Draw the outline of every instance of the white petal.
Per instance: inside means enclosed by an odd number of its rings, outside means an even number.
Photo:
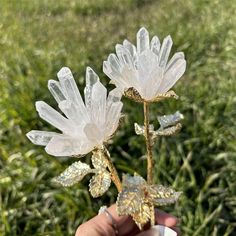
[[[41,131],[35,130],[31,130],[31,131],[26,134],[26,135],[33,144],[37,145],[46,146],[51,139],[51,138],[55,136],[59,136],[60,134],[53,132]]]
[[[168,59],[171,49],[173,43],[170,35],[166,37],[163,41],[160,52],[159,59],[159,66],[164,68],[165,67],[168,60]]]
[[[121,116],[121,112],[123,105],[123,103],[121,102],[117,102],[112,104],[109,110],[107,110],[106,119],[106,136],[108,137],[112,135],[116,130],[119,123],[119,120]]]
[[[134,58],[137,52],[136,51],[136,47],[127,40],[124,40],[123,43],[124,46],[129,52],[132,57],[133,58]]]
[[[156,36],[154,36],[151,41],[151,51],[157,55],[159,55],[160,47],[160,41],[158,37]]]
[[[103,72],[111,79],[111,83],[115,84],[116,86],[117,87],[122,91],[127,87],[125,82],[123,78],[121,76],[119,72],[119,74],[111,69],[110,64],[109,62],[105,61],[103,63]]]
[[[152,233],[149,235],[158,236],[177,236],[177,233],[173,230],[165,226],[161,225],[154,225],[156,226],[152,226],[149,231],[151,231],[148,233]]]
[[[170,69],[171,69],[172,66],[174,66],[176,62],[180,59],[184,59],[184,53],[182,52],[179,52],[175,53],[168,63],[165,70],[166,71]]]
[[[86,124],[84,128],[84,132],[86,135],[88,139],[89,140],[93,143],[95,144],[93,145],[102,144],[103,140],[103,135],[98,127],[93,123],[88,123],[90,124]]]
[[[88,115],[83,101],[81,96],[74,79],[72,74],[69,68],[65,67],[63,67],[57,74],[60,81],[60,83],[64,93],[65,93],[66,98],[76,105],[77,108],[80,115],[80,119],[84,120],[88,120]]]
[[[58,129],[62,131],[67,132],[70,130],[70,125],[69,121],[58,112],[46,103],[42,101],[38,101],[37,103],[36,101],[36,109],[38,112],[40,117]]]
[[[133,61],[132,63],[132,58],[129,52],[123,45],[117,44],[116,47],[116,53],[119,59],[120,63],[120,64],[125,65],[126,65],[130,68],[134,68]]]
[[[53,137],[48,144],[45,149],[48,154],[55,156],[68,156],[81,155],[86,154],[91,151],[93,147],[92,147],[91,143],[83,139],[74,139],[68,136],[60,136],[56,137]]]
[[[162,82],[158,91],[158,93],[164,93],[168,91],[180,78],[184,73],[186,69],[186,61],[183,59],[179,59],[175,64],[175,65],[170,68],[164,75],[163,81]]]
[[[95,83],[99,81],[99,78],[97,74],[91,69],[93,68],[87,67],[86,70],[86,86],[84,90],[85,100],[86,107],[88,108],[92,105],[91,104],[92,88]]]
[[[116,89],[111,90],[108,95],[107,101],[107,105],[111,103],[119,102],[121,100],[122,94],[121,90],[118,88],[114,88]]]
[[[115,54],[110,54],[108,57],[108,62],[110,63],[110,67],[112,70],[114,72],[118,74],[120,74],[121,70],[121,66],[117,57]]]
[[[59,82],[54,80],[49,80],[48,83],[48,88],[51,93],[57,102],[58,103],[59,103],[67,98],[64,97],[66,96],[64,96]]]
[[[92,110],[91,111],[93,116],[93,120],[97,125],[101,125],[105,123],[106,106],[107,90],[102,84],[99,80],[92,88],[91,107]]]
[[[137,36],[137,52],[140,54],[144,51],[148,49],[149,49],[149,34],[147,30],[143,27],[138,31]]]

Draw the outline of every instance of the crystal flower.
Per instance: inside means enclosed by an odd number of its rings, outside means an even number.
[[[116,55],[111,53],[103,64],[103,72],[112,80],[110,81],[123,91],[126,91],[132,88],[136,92],[131,92],[137,98],[135,99],[140,101],[140,96],[143,100],[148,101],[155,100],[158,96],[163,97],[163,94],[167,93],[183,74],[186,68],[186,63],[183,52],[178,52],[174,54],[172,58],[168,61],[173,41],[169,35],[163,41],[161,46],[158,36],[154,36],[150,42],[149,37],[149,33],[145,28],[141,28],[137,34],[137,48],[127,40],[124,40],[123,45],[119,44],[116,45]]]
[[[98,76],[91,68],[87,67],[86,74],[86,86],[84,90],[85,104],[83,101],[72,74],[69,68],[64,67],[57,74],[59,81],[51,80],[48,81],[48,88],[57,102],[60,109],[64,116],[43,101],[36,102],[36,108],[40,117],[61,131],[62,133],[32,130],[26,136],[35,144],[45,146],[46,153],[56,156],[64,156],[83,155],[102,145],[105,142],[114,134],[118,126],[121,115],[121,110],[123,105],[120,100],[122,94],[118,89],[114,89],[107,95],[107,90],[101,83]]]

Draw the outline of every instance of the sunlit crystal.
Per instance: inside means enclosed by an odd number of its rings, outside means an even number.
[[[178,110],[176,113],[170,115],[158,116],[157,118],[160,124],[162,130],[163,129],[167,127],[175,125],[180,122],[180,121],[184,119],[183,113],[182,115]]]
[[[169,91],[172,87],[184,73],[186,68],[186,62],[184,58],[184,54],[180,52],[175,53],[168,63],[168,60],[173,42],[170,36],[165,37],[161,45],[157,36],[153,36],[150,43],[149,33],[145,28],[141,28],[137,34],[137,48],[127,40],[124,40],[123,45],[120,44],[116,45],[116,54],[110,54],[107,60],[103,65],[103,71],[117,87],[124,91],[126,96],[138,102],[142,102],[142,100],[151,101],[156,101],[159,95],[162,95]]]
[[[65,67],[58,72],[59,81],[50,80],[48,83],[48,88],[57,102],[60,109],[64,114],[64,116],[46,103],[42,101],[36,102],[36,108],[40,117],[61,131],[63,133],[59,134],[51,132],[32,131],[27,134],[27,136],[34,144],[46,146],[45,150],[50,154],[56,156],[74,156],[86,154],[109,140],[116,130],[118,126],[121,115],[122,104],[120,100],[122,95],[122,93],[117,89],[112,90],[107,97],[107,89],[101,84],[97,75],[89,66],[86,71],[86,86],[84,91],[85,99],[85,104],[78,89],[72,74],[69,68]]]

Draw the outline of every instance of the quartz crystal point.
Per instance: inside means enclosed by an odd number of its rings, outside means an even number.
[[[165,187],[161,185],[148,185],[146,181],[139,175],[135,174],[134,176],[127,175],[123,175],[122,186],[122,191],[118,194],[117,203],[117,211],[119,215],[131,215],[136,223],[140,229],[151,219],[152,214],[154,214],[154,206],[166,205],[168,204],[175,203],[180,196],[181,192],[176,192],[173,188],[169,187]]]
[[[45,150],[49,154],[56,156],[78,156],[86,154],[96,148],[101,146],[110,139],[117,129],[121,115],[121,110],[123,105],[121,101],[120,101],[122,94],[117,88],[112,90],[107,97],[107,90],[101,83],[96,73],[89,67],[87,67],[86,74],[86,85],[84,92],[85,104],[78,89],[72,74],[69,68],[64,67],[57,74],[59,81],[49,80],[48,85],[49,90],[57,102],[59,108],[64,115],[63,115],[47,104],[45,102],[41,101],[36,102],[36,109],[38,112],[40,117],[62,132],[60,133],[42,131],[31,131],[26,135],[34,144],[46,146]],[[114,60],[114,66],[118,66],[118,64],[116,65]]]
[[[158,101],[160,97],[164,98],[166,94],[180,78],[184,74],[186,67],[186,62],[184,58],[184,54],[180,52],[175,53],[168,63],[168,60],[173,42],[170,36],[166,37],[161,44],[159,39],[156,35],[150,40],[148,31],[144,28],[141,28],[137,34],[137,48],[127,40],[124,40],[123,44],[116,45],[116,54],[110,54],[107,59],[103,64],[103,71],[120,90],[128,97],[138,102],[147,101]]]

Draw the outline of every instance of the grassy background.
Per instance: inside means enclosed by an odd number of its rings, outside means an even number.
[[[73,235],[77,226],[94,215],[102,204],[108,204],[115,201],[116,192],[113,186],[105,196],[94,201],[87,192],[88,179],[73,187],[65,189],[53,185],[50,180],[68,166],[75,159],[55,158],[46,154],[42,147],[35,146],[26,139],[25,133],[32,129],[53,130],[50,126],[38,118],[33,103],[38,100],[44,100],[55,107],[55,103],[47,89],[47,80],[56,78],[57,71],[63,66],[70,66],[81,89],[84,85],[85,66],[90,66],[98,72],[103,83],[107,84],[108,80],[102,72],[102,62],[114,48],[115,44],[126,38],[134,42],[136,33],[140,26],[146,26],[152,35],[157,34],[161,39],[168,34],[172,36],[174,43],[173,52],[177,50],[184,51],[188,65],[185,75],[174,89],[181,96],[178,101],[167,101],[153,106],[152,119],[157,127],[156,115],[172,113],[179,109],[185,116],[184,127],[181,133],[174,137],[161,139],[156,143],[154,152],[157,163],[155,167],[156,182],[171,185],[184,192],[178,204],[164,209],[180,217],[183,235],[203,236],[216,235],[222,236],[235,235],[236,219],[236,128],[235,124],[236,110],[236,46],[236,1],[230,0],[197,0],[193,1],[177,0],[123,0],[119,1],[105,0],[70,0],[51,1],[23,0],[0,0],[0,184],[0,235]],[[142,123],[142,108],[124,99],[125,104],[124,111],[126,116],[114,140],[114,144],[108,147],[120,172],[138,172],[145,176],[145,161],[141,158],[144,153],[143,139],[134,135],[133,122]]]

